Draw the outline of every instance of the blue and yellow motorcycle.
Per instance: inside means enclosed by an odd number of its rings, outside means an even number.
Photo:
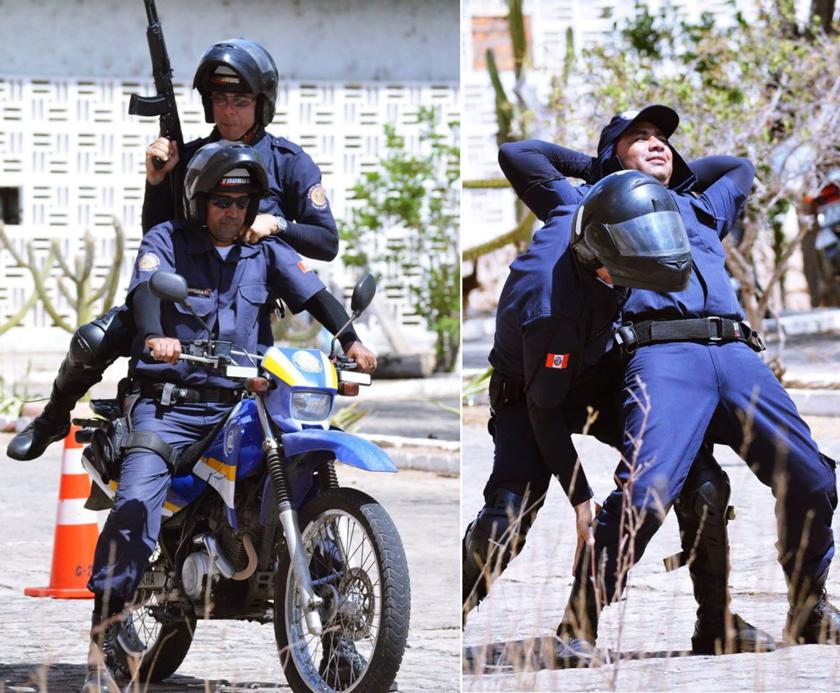
[[[139,664],[135,677],[144,683],[160,681],[175,672],[188,652],[198,619],[233,619],[272,623],[285,676],[294,691],[387,691],[394,681],[404,653],[409,626],[410,588],[406,558],[397,529],[384,509],[371,497],[356,489],[339,487],[335,461],[373,472],[397,472],[389,457],[374,444],[329,425],[336,395],[357,395],[360,385],[370,385],[370,376],[354,372],[352,361],[331,358],[319,350],[271,347],[260,359],[225,342],[192,342],[180,357],[242,381],[246,394],[207,443],[201,445],[190,473],[174,477],[164,507],[164,518],[157,546],[133,600],[131,623],[144,649],[133,653]],[[178,275],[158,271],[149,286],[161,299],[188,305],[186,282]],[[88,453],[84,462],[95,483],[112,498],[119,482]],[[354,287],[351,322],[371,303],[376,286],[368,274]],[[94,402],[94,410],[112,424],[118,411],[112,401]]]

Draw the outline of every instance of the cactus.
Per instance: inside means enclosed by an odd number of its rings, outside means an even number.
[[[514,135],[513,131],[514,123],[523,116],[527,108],[521,97],[517,93],[517,104],[515,108],[511,102],[500,80],[494,52],[490,48],[486,52],[486,59],[488,74],[494,91],[496,114],[498,128],[496,138],[498,145],[520,138],[522,133]],[[514,65],[514,73],[518,87],[524,83],[525,75],[525,70],[529,48],[525,31],[525,25],[522,10],[522,0],[508,0],[508,24],[511,40]]]
[[[100,286],[94,290],[91,285],[91,276],[93,268],[94,248],[93,238],[88,231],[84,236],[84,254],[73,258],[73,267],[61,253],[58,239],[54,239],[50,246],[46,262],[39,268],[31,241],[26,246],[26,259],[16,250],[7,237],[4,229],[0,226],[0,246],[7,249],[16,263],[30,272],[34,282],[34,292],[15,315],[0,328],[0,333],[19,323],[27,311],[40,299],[54,324],[69,332],[73,332],[77,327],[90,321],[94,315],[105,312],[113,305],[119,280],[120,269],[124,258],[125,236],[120,222],[114,217],[113,222],[116,241],[115,253],[108,273]],[[58,290],[71,305],[76,315],[75,325],[70,323],[58,312],[53,298],[48,290],[46,281],[55,260],[64,274],[57,279]],[[101,300],[100,310],[95,310],[95,304]],[[68,285],[73,284],[74,292]]]

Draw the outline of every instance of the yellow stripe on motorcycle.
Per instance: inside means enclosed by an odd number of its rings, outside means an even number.
[[[202,457],[197,464],[207,466],[212,470],[220,474],[229,481],[235,481],[236,477],[236,466],[227,464],[214,458],[206,457]]]
[[[180,510],[182,506],[178,506],[168,501],[165,501],[162,513],[164,517],[168,517]]]
[[[262,362],[263,367],[271,373],[286,383],[291,386],[302,386],[307,384],[307,379],[283,352],[275,347],[267,351]]]

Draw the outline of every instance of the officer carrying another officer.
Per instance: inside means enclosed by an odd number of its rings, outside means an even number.
[[[279,237],[298,252],[313,259],[329,261],[335,258],[338,248],[337,228],[322,184],[320,169],[298,145],[264,131],[274,116],[278,85],[278,73],[272,57],[260,44],[242,38],[214,43],[202,56],[194,78],[194,86],[201,94],[206,120],[216,125],[208,137],[186,143],[182,155],[175,144],[164,138],[156,139],[146,150],[146,186],[142,222],[144,233],[157,224],[176,218],[176,207],[168,180],[182,156],[187,163],[203,145],[223,139],[248,143],[256,150],[268,175],[268,191],[259,204],[258,212],[243,238],[246,242],[256,242],[271,235]],[[6,453],[13,459],[28,460],[38,458],[50,443],[65,438],[69,430],[71,410],[88,389],[100,381],[106,368],[121,355],[127,355],[134,332],[130,310],[121,305],[78,329],[72,338],[69,351],[60,367],[44,412],[9,442]],[[269,300],[261,313],[260,345],[264,348],[273,344],[269,309],[274,300]],[[160,170],[155,169],[152,162],[156,156],[166,163]]]
[[[117,691],[114,679],[125,677],[128,655],[142,650],[129,621],[122,621],[122,612],[135,590],[159,533],[162,507],[178,452],[206,436],[227,415],[242,393],[240,384],[215,373],[191,367],[178,359],[184,342],[208,338],[231,341],[252,354],[258,348],[258,313],[269,291],[275,291],[294,312],[308,311],[334,334],[349,319],[344,309],[290,247],[280,241],[248,245],[240,241],[252,224],[269,181],[257,152],[246,144],[222,142],[207,144],[192,158],[185,174],[186,221],[159,224],[142,239],[127,297],[137,329],[131,351],[129,395],[126,402],[132,432],[122,464],[114,505],[97,543],[89,589],[95,593],[88,675],[83,692]],[[181,305],[160,302],[148,289],[148,278],[160,270],[179,272],[190,286],[192,308],[202,317],[210,332]],[[375,367],[376,357],[347,331],[339,337],[346,354],[369,370]]]
[[[746,159],[734,159],[730,170],[698,196],[690,194],[692,173],[668,140],[679,124],[678,114],[666,106],[649,106],[641,111],[616,115],[603,130],[597,151],[603,173],[624,169],[638,169],[670,187],[668,194],[686,229],[691,249],[691,270],[686,288],[664,292],[645,287],[631,289],[622,306],[623,325],[617,337],[625,357],[621,414],[624,430],[621,443],[622,459],[615,474],[618,484],[596,516],[594,540],[577,566],[575,582],[558,633],[556,655],[569,664],[592,663],[600,610],[619,596],[627,578],[617,565],[638,561],[669,507],[680,494],[708,427],[714,440],[724,442],[740,454],[778,499],[779,559],[788,582],[789,611],[784,635],[789,642],[838,642],[840,612],[827,601],[825,585],[834,546],[830,523],[837,503],[835,463],[820,452],[786,391],[756,353],[763,348],[760,338],[743,320],[743,314],[724,268],[724,251],[721,243],[745,203],[755,173]],[[604,227],[603,208],[598,198],[585,198],[576,213],[572,245],[597,258],[606,248],[597,249],[624,221]],[[624,536],[630,511],[639,527],[632,537]]]
[[[668,560],[670,569],[688,563],[698,607],[696,625],[691,639],[693,653],[708,654],[775,649],[775,640],[730,612],[728,584],[729,566],[727,525],[731,510],[729,506],[730,488],[728,477],[713,458],[713,442],[707,438],[695,459],[675,507],[680,529],[682,552]],[[522,514],[522,498],[511,491],[530,481],[531,497],[536,501],[535,489],[546,489],[550,471],[540,465],[522,470],[516,436],[511,433],[512,448],[496,437],[496,458],[493,477],[484,492],[488,502],[468,531],[465,548],[463,597],[467,611],[485,595],[491,578],[500,572],[521,547],[542,501]],[[608,163],[549,142],[530,140],[503,144],[499,152],[499,164],[519,197],[544,223],[558,205],[576,205],[601,177],[601,169],[617,170]],[[592,349],[585,368],[574,377],[576,382],[562,406],[565,423],[571,433],[589,432],[618,450],[621,443],[620,400],[624,366],[620,354],[611,350],[600,360],[597,349]],[[672,185],[685,184],[700,192],[731,170],[737,161],[731,157],[711,156],[679,166],[680,176],[667,182]],[[494,555],[492,570],[483,565],[490,540],[521,514],[521,519],[510,531],[518,538],[511,543],[511,550]],[[548,282],[526,281],[507,290],[505,301],[533,291],[543,291]],[[496,356],[505,354],[504,341],[518,338],[515,329],[498,329],[496,337]],[[549,249],[534,246],[528,252],[535,262]],[[546,272],[554,258],[550,252],[536,266]],[[504,302],[499,307],[507,322],[512,318],[510,307]],[[565,177],[584,179],[588,185],[573,187]],[[598,419],[589,423],[587,406],[598,412]],[[505,389],[519,392],[515,379]],[[507,377],[503,369],[496,378],[501,382]],[[530,314],[527,310],[519,319],[528,321]],[[520,281],[514,272],[510,282]],[[609,338],[611,330],[600,336]],[[524,435],[534,436],[528,428]]]
[[[516,192],[547,225],[537,231],[527,252],[515,260],[499,301],[495,340],[490,359],[495,369],[490,385],[492,415],[490,426],[495,445],[494,468],[484,492],[486,505],[468,528],[464,537],[463,598],[466,613],[486,595],[490,583],[521,550],[554,473],[574,505],[580,547],[591,537],[592,497],[569,434],[586,431],[618,449],[621,442],[619,404],[622,364],[618,350],[610,350],[616,317],[627,290],[611,286],[646,286],[663,291],[682,285],[688,279],[688,243],[679,248],[666,242],[686,234],[664,187],[646,176],[610,178],[601,189],[611,204],[619,213],[638,217],[638,236],[644,241],[642,230],[652,234],[650,246],[623,247],[623,254],[579,257],[586,247],[578,243],[575,254],[570,249],[572,213],[590,186],[572,187],[553,165],[549,175],[542,175],[526,153],[530,143],[503,145],[499,159]],[[716,488],[720,472],[707,446],[692,465],[692,482],[684,495],[683,546],[716,589],[697,589],[698,618],[692,643],[696,651],[715,653],[715,640],[741,652],[775,647],[772,638],[734,615],[734,632],[726,638],[727,619],[725,529],[728,490],[712,503],[702,497],[700,489]],[[570,175],[590,177],[591,159],[572,152],[563,161]],[[673,263],[657,281],[654,271],[664,265],[649,262],[657,253]],[[598,413],[595,421],[588,421],[587,407]]]

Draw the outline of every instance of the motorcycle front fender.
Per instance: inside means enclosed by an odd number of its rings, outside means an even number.
[[[317,451],[327,451],[334,455],[338,461],[367,471],[382,472],[397,472],[396,467],[385,452],[372,443],[346,432],[334,430],[308,429],[302,431],[286,433],[282,437],[285,457],[292,458],[305,453]]]

